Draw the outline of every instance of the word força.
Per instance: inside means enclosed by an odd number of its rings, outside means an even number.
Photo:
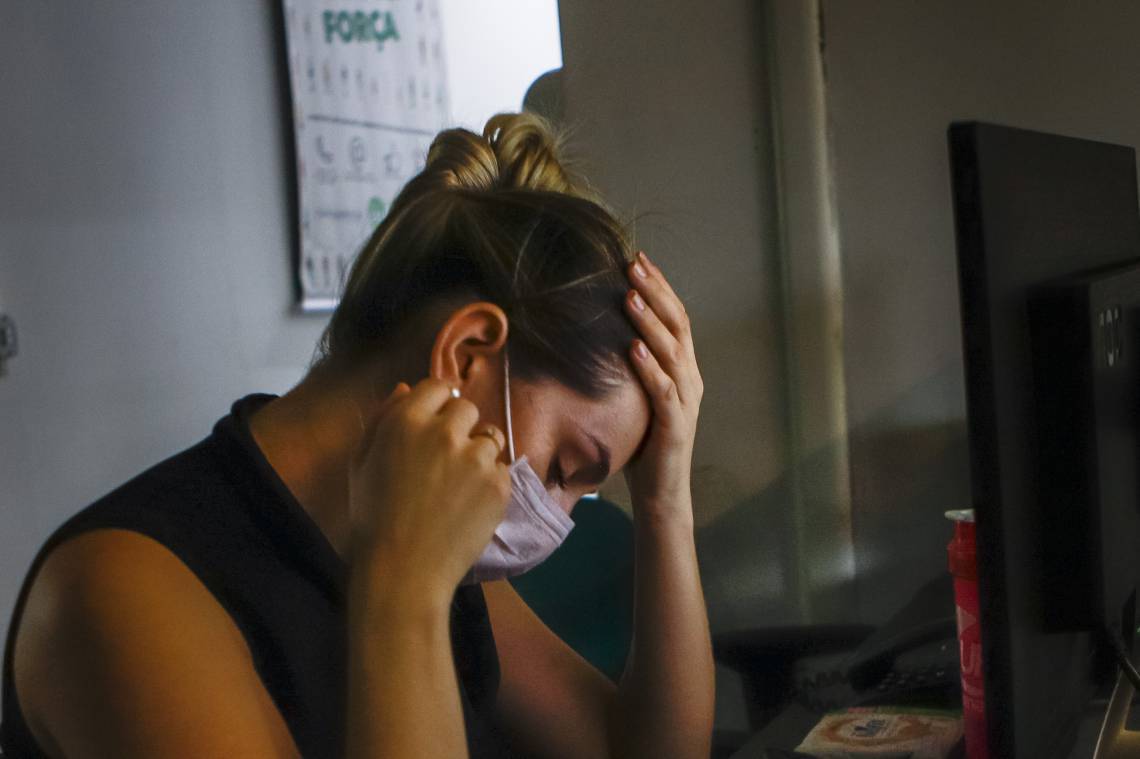
[[[335,35],[344,43],[361,42],[375,42],[378,49],[382,50],[386,41],[398,41],[400,37],[391,11],[338,11],[326,10],[322,16],[326,44],[332,44]]]

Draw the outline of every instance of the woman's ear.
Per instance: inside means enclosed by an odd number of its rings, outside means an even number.
[[[494,303],[479,301],[466,304],[454,311],[444,322],[437,334],[431,351],[429,371],[431,377],[443,380],[462,390],[490,368],[497,375],[508,333],[508,319],[502,309]]]

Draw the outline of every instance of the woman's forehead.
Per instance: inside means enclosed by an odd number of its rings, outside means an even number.
[[[613,391],[599,399],[587,398],[557,383],[545,383],[541,390],[537,388],[532,398],[537,414],[543,417],[540,423],[551,428],[553,434],[593,445],[600,444],[609,450],[616,464],[622,464],[633,454],[645,433],[650,417],[648,399],[640,385],[629,382],[615,387]]]

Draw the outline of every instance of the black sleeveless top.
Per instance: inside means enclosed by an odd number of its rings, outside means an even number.
[[[232,617],[250,649],[258,673],[304,757],[344,757],[346,706],[346,565],[267,462],[248,430],[249,415],[274,396],[252,395],[238,401],[205,440],[146,471],[67,520],[48,539],[37,554],[22,587],[10,623],[3,661],[0,743],[5,759],[45,757],[28,729],[16,699],[12,669],[13,643],[31,581],[50,549],[69,537],[98,528],[129,529],[159,541],[185,563]],[[460,586],[451,606],[451,635],[470,756],[501,757],[509,755],[492,718],[500,670],[481,586]]]

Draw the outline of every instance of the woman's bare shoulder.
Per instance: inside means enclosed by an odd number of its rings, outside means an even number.
[[[82,641],[106,647],[142,642],[137,638],[148,632],[126,623],[138,614],[165,615],[190,627],[186,632],[219,635],[249,653],[234,622],[200,580],[172,551],[148,535],[124,529],[100,528],[71,537],[53,547],[34,577],[21,619],[17,652],[34,651],[40,644],[77,644],[76,636],[99,636],[103,639]]]
[[[41,745],[57,755],[177,756],[206,755],[296,756],[289,732],[254,670],[248,647],[234,621],[188,566],[160,542],[140,533],[121,529],[96,529],[67,539],[51,549],[32,581],[16,638],[13,663],[15,684],[25,720]]]

